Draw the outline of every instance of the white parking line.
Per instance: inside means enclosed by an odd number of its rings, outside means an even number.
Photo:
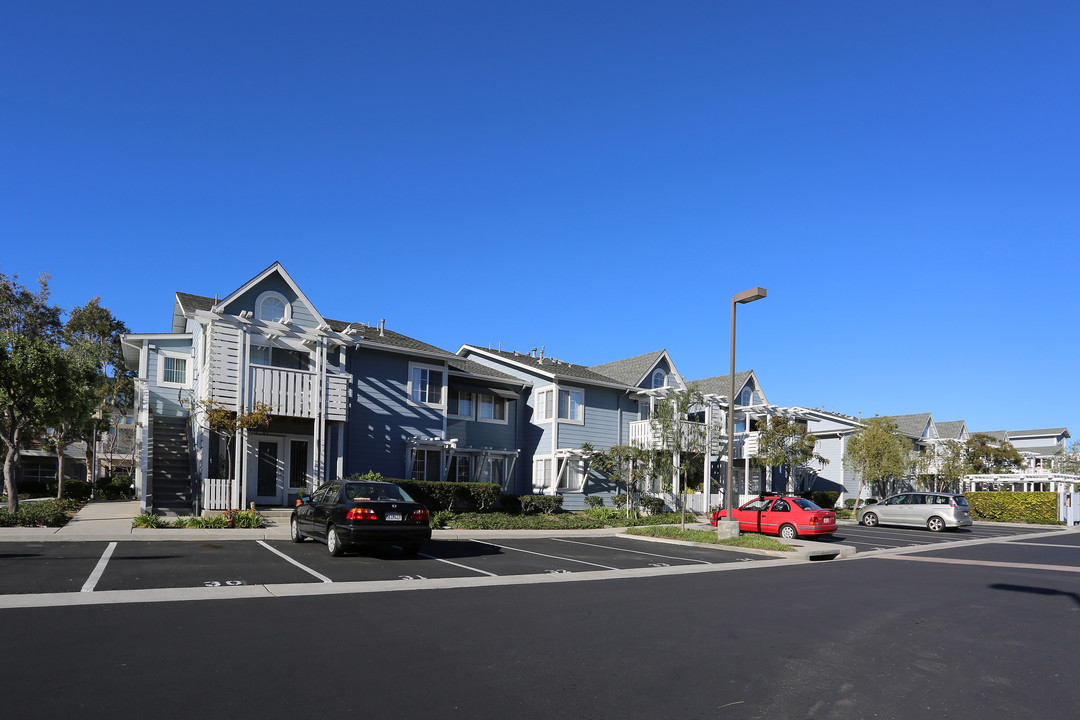
[[[493,577],[498,577],[496,574],[447,560],[422,553],[418,554],[423,557],[439,561],[457,567]]]
[[[331,579],[304,565],[294,559],[272,547],[262,540],[256,542],[285,560],[315,577],[324,583],[333,583]]]
[[[564,561],[574,562],[610,570],[617,570],[617,568],[607,566],[595,563],[563,557],[551,555],[513,547],[501,545],[487,541],[475,540],[474,538],[473,542],[516,551]]]
[[[678,557],[646,552],[638,550],[634,550],[626,548],[619,548],[563,538],[552,538],[555,540],[568,543],[577,544],[621,552],[633,553],[668,559],[673,559],[690,562],[697,562],[703,564],[712,564],[707,561],[698,559]]]
[[[80,592],[93,592],[108,563],[108,562],[118,543],[114,541],[109,544],[92,572],[82,587]]]

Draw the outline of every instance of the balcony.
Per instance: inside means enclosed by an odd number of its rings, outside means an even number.
[[[269,406],[273,415],[285,417],[314,418],[318,417],[319,403],[317,388],[317,374],[310,372],[252,365],[250,386],[252,403],[263,403]],[[342,421],[346,419],[347,404],[346,399],[348,380],[345,376],[329,375],[326,380],[324,416],[326,420]]]
[[[660,440],[649,420],[630,422],[630,445],[648,450],[660,448]],[[747,456],[752,457],[757,453],[758,432],[753,432],[735,433],[734,452],[734,459],[742,459]],[[707,428],[704,423],[685,421],[682,423],[683,437],[682,443],[684,447],[690,444],[690,439],[700,432],[700,437],[704,437]],[[715,456],[726,455],[722,452],[726,431],[719,425],[714,425],[711,437],[711,454]]]

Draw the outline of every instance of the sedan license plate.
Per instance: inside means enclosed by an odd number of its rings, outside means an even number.
[[[385,513],[385,521],[402,521],[403,517],[401,513],[391,512]]]

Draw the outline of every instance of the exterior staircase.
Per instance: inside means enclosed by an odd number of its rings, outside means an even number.
[[[192,460],[186,418],[155,417],[153,421],[151,449],[152,453],[151,493],[153,511],[168,514],[191,514],[193,507],[192,472]]]

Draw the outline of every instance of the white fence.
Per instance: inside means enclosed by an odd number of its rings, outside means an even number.
[[[205,478],[202,482],[202,508],[208,510],[219,510],[238,509],[240,505],[240,486],[239,481],[219,478]]]
[[[680,496],[670,493],[664,493],[662,496],[667,506],[675,511],[679,506],[679,497],[685,497],[686,501],[686,510],[701,514],[706,514],[710,507],[721,507],[724,501],[724,497],[722,493],[714,493],[708,496],[703,493],[693,493]]]

